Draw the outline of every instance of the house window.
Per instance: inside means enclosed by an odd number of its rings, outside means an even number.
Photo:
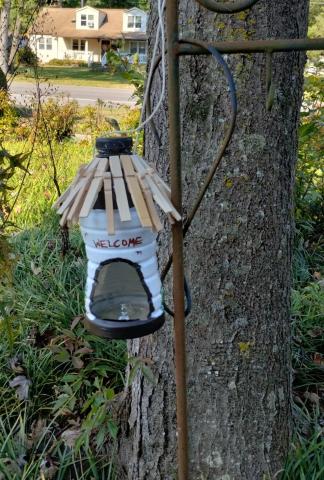
[[[88,15],[88,28],[94,28],[94,15]]]
[[[47,38],[46,41],[46,49],[48,50],[52,50],[52,38]]]
[[[88,14],[81,14],[81,27],[94,28],[94,15],[92,14],[86,15]]]
[[[72,50],[77,51],[85,51],[85,45],[86,41],[81,39],[82,40],[77,39],[73,39],[72,42]]]
[[[137,53],[138,51],[138,46],[137,42],[132,41],[131,43],[130,41],[130,52],[132,55]]]
[[[140,29],[141,27],[141,23],[142,19],[141,16],[137,16],[129,15],[128,18],[128,28],[134,29],[132,28]]]
[[[140,42],[138,43],[139,47],[139,54],[146,54],[146,49],[145,42]]]
[[[38,47],[40,50],[44,50],[45,48],[45,41],[44,37],[42,37],[38,39]]]

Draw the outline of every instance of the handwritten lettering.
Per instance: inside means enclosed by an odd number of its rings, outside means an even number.
[[[107,239],[101,240],[94,240],[94,244],[96,248],[117,248],[121,247],[128,248],[134,248],[143,243],[143,240],[141,236],[138,236],[138,237],[126,239],[117,239],[113,241]]]

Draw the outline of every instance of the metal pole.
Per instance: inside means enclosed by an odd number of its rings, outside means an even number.
[[[178,456],[178,480],[188,480],[188,444],[187,421],[186,374],[185,324],[184,285],[183,242],[183,235],[182,222],[176,222],[172,228],[173,254],[173,290],[174,314],[175,360],[176,398],[177,414]],[[181,159],[180,103],[179,82],[178,33],[178,0],[167,0],[166,7],[167,47],[168,71],[168,99],[169,121],[169,145],[170,165],[171,199],[176,209],[182,214],[182,192]]]
[[[186,38],[180,39],[179,51],[179,55],[205,55],[211,53],[202,44],[211,45],[222,54],[249,53],[266,53],[267,51],[274,52],[304,51],[307,50],[324,50],[324,38],[312,39],[280,39],[260,40],[238,41],[206,42],[200,42],[203,46],[192,45],[190,37],[187,44]]]

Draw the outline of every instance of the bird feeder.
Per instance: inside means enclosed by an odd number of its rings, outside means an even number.
[[[69,225],[79,222],[88,260],[85,294],[85,324],[90,331],[97,335],[110,338],[134,338],[149,334],[160,328],[164,322],[161,279],[159,274],[156,253],[156,237],[162,226],[154,202],[167,214],[171,223],[182,219],[171,203],[169,187],[141,157],[131,154],[131,138],[109,139],[101,138],[96,141],[97,154],[89,164],[81,166],[73,182],[54,205],[61,217],[60,226]]]

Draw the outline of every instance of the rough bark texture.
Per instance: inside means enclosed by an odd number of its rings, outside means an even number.
[[[296,156],[298,115],[301,100],[304,54],[275,54],[273,62],[273,79],[275,86],[275,101],[271,112],[266,112],[265,59],[262,54],[228,56],[227,60],[236,78],[239,110],[235,134],[216,177],[186,238],[186,274],[191,286],[194,305],[192,313],[187,319],[188,397],[190,443],[190,479],[201,480],[258,480],[273,479],[282,466],[289,442],[291,410],[290,329],[289,320],[291,269],[291,244],[293,231],[292,208],[292,191]],[[172,321],[169,317],[165,327],[154,335],[129,343],[130,354],[151,359],[156,382],[155,386],[139,374],[131,387],[125,412],[126,424],[120,443],[120,461],[128,480],[169,480],[176,478],[176,430]],[[229,113],[229,104],[223,75],[210,58],[181,59],[181,89],[183,173],[185,212],[189,209],[214,155],[222,140]],[[306,36],[307,0],[279,0],[275,2],[262,1],[250,11],[230,16],[209,13],[195,2],[183,0],[181,4],[180,21],[183,35],[209,40],[222,39],[294,38]],[[159,150],[149,127],[146,133],[146,158],[157,165],[167,179],[167,111],[165,107],[156,120],[164,145]],[[162,264],[170,248],[168,234],[161,237]],[[150,48],[156,29],[156,10],[153,4],[150,26]],[[158,97],[161,88],[157,79],[153,96]]]
[[[0,68],[5,76],[7,75],[9,67],[9,21],[11,6],[11,0],[4,0],[3,4],[0,11]]]

